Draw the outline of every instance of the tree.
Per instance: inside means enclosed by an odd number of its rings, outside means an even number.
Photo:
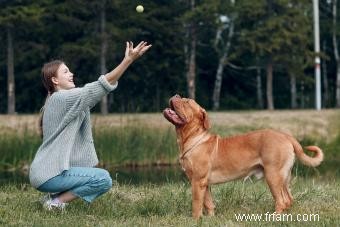
[[[333,34],[333,45],[334,55],[336,62],[336,71],[337,69],[336,78],[336,107],[340,108],[340,58],[338,49],[337,32],[337,0],[333,0],[332,10],[333,18],[333,30],[332,28]]]
[[[15,77],[15,97],[15,111],[23,113],[37,112],[43,105],[46,93],[41,83],[40,72],[42,65],[49,60],[62,59],[75,74],[75,84],[80,86],[98,79],[99,75],[117,65],[124,56],[125,41],[137,42],[143,40],[153,44],[149,52],[130,67],[120,81],[117,91],[108,95],[108,112],[138,112],[159,111],[168,105],[168,98],[177,93],[189,96],[194,93],[195,99],[203,106],[208,108],[219,105],[219,109],[243,109],[258,108],[266,97],[262,95],[271,95],[273,107],[280,108],[289,108],[296,105],[311,107],[313,103],[314,91],[313,73],[309,63],[307,52],[312,49],[313,38],[312,34],[311,5],[308,0],[260,0],[256,1],[236,0],[232,8],[233,1],[211,0],[194,0],[154,1],[148,0],[143,3],[145,9],[143,13],[135,13],[135,3],[123,0],[105,1],[105,20],[100,16],[102,1],[93,1],[75,0],[69,1],[41,0],[36,3],[26,0],[0,1],[1,20],[0,47],[0,112],[7,112],[7,97],[6,74],[12,62]],[[329,94],[336,94],[336,65],[332,43],[332,3],[320,2],[322,13],[321,39],[326,43],[324,49],[327,66],[323,65],[323,72],[328,71],[328,81],[323,81],[325,85],[329,84]],[[11,33],[13,49],[8,47],[7,23],[11,17],[15,23],[15,32]],[[32,8],[32,15],[40,17],[36,21],[24,17],[23,8]],[[270,72],[269,61],[271,56],[273,74],[269,73],[267,81],[263,78]],[[192,35],[189,25],[194,25],[195,39],[191,39]],[[13,61],[9,61],[11,55],[6,53],[8,48],[13,50]],[[329,106],[335,105],[335,95],[331,95]],[[230,20],[226,23],[217,20],[223,16]],[[34,5],[43,12],[33,12]],[[100,112],[100,104],[92,110]],[[235,18],[231,27],[230,18]],[[194,86],[189,89],[190,80]],[[266,93],[264,88],[269,80]],[[193,10],[190,3],[194,3]]]
[[[322,61],[323,82],[323,91],[324,89],[323,101],[324,107],[328,107],[330,103],[330,95],[328,77],[327,63],[327,59],[325,56],[323,60]],[[322,45],[322,52],[325,53],[327,52],[327,41],[325,40],[323,40]]]
[[[14,69],[15,65],[14,54],[14,36],[22,29],[30,24],[37,24],[43,10],[39,5],[35,3],[30,3],[22,4],[22,1],[16,0],[18,1],[13,1],[9,4],[0,4],[1,9],[0,12],[0,28],[6,31],[7,37],[7,101],[7,114],[15,114],[15,78]]]
[[[258,67],[256,69],[256,87],[257,101],[257,105],[259,109],[263,109],[264,107],[263,97],[262,86],[262,82],[261,69],[262,68]]]
[[[194,99],[195,99],[196,85],[195,81],[196,79],[196,56],[197,34],[197,26],[196,22],[191,15],[195,15],[196,0],[188,0],[189,5],[189,9],[188,18],[190,20],[185,21],[183,26],[185,30],[185,38],[186,38],[184,46],[184,51],[186,70],[187,90],[189,98]]]
[[[106,57],[108,45],[108,39],[106,31],[106,11],[105,13],[106,0],[102,0],[102,4],[100,8],[100,23],[101,43],[100,62],[100,73],[103,75],[107,73],[106,62]],[[101,101],[101,113],[105,115],[108,114],[108,102],[107,95],[103,97]]]
[[[220,105],[220,97],[224,68],[227,62],[231,45],[232,40],[234,35],[234,20],[236,19],[235,12],[232,11],[235,2],[232,0],[227,5],[224,1],[217,6],[218,10],[225,9],[224,11],[215,13],[217,17],[216,20],[218,25],[216,31],[215,40],[213,45],[218,56],[218,64],[216,72],[216,76],[213,93],[212,99],[213,103],[213,110],[219,109]],[[231,8],[231,10],[227,11],[226,8]]]
[[[320,37],[322,45],[322,50],[320,54],[321,60],[321,74],[323,81],[323,85],[322,89],[323,93],[323,107],[325,108],[335,106],[336,100],[336,85],[337,69],[336,64],[334,44],[334,31],[338,31],[338,28],[334,28],[334,24],[338,27],[338,24],[334,22],[333,11],[334,1],[319,1],[320,30]],[[336,34],[339,32],[335,32],[335,36]]]
[[[7,97],[7,113],[10,114],[14,114],[15,112],[15,88],[14,69],[13,42],[13,37],[12,33],[13,33],[12,29],[9,25],[7,28],[7,90],[8,88]]]
[[[242,18],[245,19],[244,24],[249,23],[241,32],[241,40],[246,43],[246,46],[249,46],[253,53],[259,53],[260,58],[264,59],[267,77],[266,84],[267,108],[273,111],[274,107],[273,86],[273,80],[274,66],[279,63],[281,53],[288,49],[289,50],[296,48],[307,36],[306,29],[302,29],[306,26],[306,21],[308,21],[308,16],[305,9],[308,5],[306,1],[283,0],[279,1],[269,0],[271,1],[256,1],[253,5],[253,7],[248,7],[240,8],[240,13],[242,14]],[[251,4],[243,2],[244,5]]]

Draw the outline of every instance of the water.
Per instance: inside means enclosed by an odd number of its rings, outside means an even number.
[[[28,178],[28,176],[24,174],[19,172],[12,171],[10,172],[0,172],[0,186],[4,185],[13,184],[18,184],[29,183]]]
[[[158,166],[146,167],[124,168],[116,168],[108,169],[111,175],[112,179],[120,184],[129,184],[133,185],[146,184],[162,184],[172,182],[183,182],[187,181],[186,177],[178,164],[174,166]],[[19,185],[20,184],[28,184],[29,182],[28,175],[20,172],[0,172],[0,186],[4,185],[13,184]]]

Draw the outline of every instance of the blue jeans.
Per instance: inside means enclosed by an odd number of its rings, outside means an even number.
[[[61,193],[69,191],[76,196],[81,198],[88,202],[92,202],[96,198],[106,192],[109,191],[112,186],[112,180],[108,171],[99,168],[79,167],[73,167],[68,170],[63,171],[60,175],[52,178],[43,184],[38,188],[39,191],[53,193]]]

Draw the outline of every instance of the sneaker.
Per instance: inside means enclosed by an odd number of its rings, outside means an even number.
[[[47,200],[56,198],[59,194],[60,193],[48,193],[46,194],[39,199],[39,202],[43,205]]]
[[[45,202],[52,198],[50,193],[48,193],[46,194],[39,199],[39,201],[43,206]]]
[[[54,209],[60,210],[63,211],[65,209],[66,205],[66,203],[64,203],[54,202],[52,198],[48,199],[43,203],[43,208],[50,211]]]

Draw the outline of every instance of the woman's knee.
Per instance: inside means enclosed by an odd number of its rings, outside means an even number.
[[[107,191],[111,189],[112,187],[112,179],[108,171],[105,170],[107,174],[105,174],[103,179],[104,181],[102,186],[103,190]]]
[[[105,191],[109,191],[112,187],[112,178],[109,176],[110,177],[106,178],[105,183],[103,186],[103,188]]]
[[[98,172],[97,178],[99,185],[101,189],[102,190],[106,192],[107,191],[111,189],[112,185],[112,179],[108,171],[103,169],[100,169]]]

